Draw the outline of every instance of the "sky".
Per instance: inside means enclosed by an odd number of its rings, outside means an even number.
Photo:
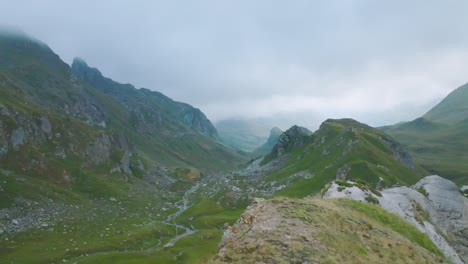
[[[450,92],[468,81],[468,0],[406,0],[378,1],[372,0],[274,1],[253,0],[144,1],[96,0],[66,1],[61,0],[23,1],[0,0],[0,27],[18,29],[46,43],[69,65],[75,57],[81,57],[91,66],[96,67],[106,76],[120,82],[159,91],[176,100],[189,103],[199,108],[213,121],[234,118],[270,120],[283,128],[296,123],[315,129],[325,118],[351,117],[374,126],[396,123],[419,117]]]

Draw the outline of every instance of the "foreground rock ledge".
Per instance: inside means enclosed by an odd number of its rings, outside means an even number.
[[[220,251],[213,263],[364,263],[441,263],[445,262],[443,255],[428,237],[396,215],[391,214],[376,206],[346,199],[294,199],[279,198],[271,200],[258,200],[248,208],[234,226],[228,228],[220,244]],[[425,248],[398,233],[391,228],[381,223],[376,217],[380,217],[411,233],[411,238],[423,241],[427,244]]]

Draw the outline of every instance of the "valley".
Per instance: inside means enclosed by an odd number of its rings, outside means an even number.
[[[175,101],[160,92],[114,81],[76,57],[70,67],[45,44],[22,35],[0,33],[0,196],[0,259],[2,263],[268,263],[284,262],[343,263],[462,263],[467,261],[468,210],[466,141],[468,137],[466,103],[467,85],[461,87],[421,118],[408,122],[379,128],[375,128],[350,118],[326,119],[315,132],[296,124],[285,130],[270,128],[270,137],[257,137],[255,125],[245,130],[229,123],[219,124],[225,130],[218,131],[202,111],[188,104]]]

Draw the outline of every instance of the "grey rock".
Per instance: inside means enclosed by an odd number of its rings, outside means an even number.
[[[422,231],[428,234],[433,241],[444,253],[448,257],[455,263],[459,263],[468,262],[468,199],[462,196],[454,183],[438,176],[427,176],[414,185],[412,188],[402,187],[393,188],[382,191],[382,196],[379,200],[382,207],[391,212],[398,214],[414,225]],[[423,210],[429,214],[430,218],[430,222],[426,221],[422,223],[416,219],[417,213],[414,208],[419,204]],[[427,197],[415,190],[419,188],[424,188],[428,194]]]
[[[333,183],[324,196],[327,198],[337,198],[344,197],[360,201],[364,201],[365,196],[370,195],[379,200],[379,205],[388,211],[397,214],[420,230],[421,232],[426,233],[429,237],[453,263],[461,263],[468,262],[468,199],[462,196],[454,183],[438,176],[427,176],[414,185],[412,188],[404,187],[398,187],[386,189],[381,191],[382,197],[378,197],[367,190],[362,190],[354,186],[340,191],[337,184]],[[427,197],[416,190],[419,188],[424,188],[428,194]],[[428,213],[428,218],[424,215]]]
[[[102,134],[97,137],[94,141],[90,143],[86,150],[86,155],[89,159],[89,163],[96,165],[100,164],[110,159],[111,144],[110,140],[108,136],[104,134]]]
[[[127,150],[126,150],[120,162],[120,166],[119,164],[121,171],[122,171],[127,174],[132,174],[132,170],[131,172],[129,165],[130,165],[130,152]]]
[[[414,165],[411,157],[407,151],[396,141],[395,140],[391,140],[385,137],[381,137],[382,140],[393,150],[393,154],[394,158],[400,162],[406,167],[410,169],[414,169]]]
[[[52,132],[52,126],[50,120],[46,117],[41,117],[40,120],[40,125],[43,132],[50,136]]]
[[[2,146],[4,147],[0,147],[0,156],[8,154],[8,146]]]
[[[312,132],[305,128],[294,125],[279,136],[278,140],[276,144],[273,148],[272,153],[275,156],[280,156],[289,150],[303,146],[309,138]]]
[[[144,170],[145,168],[143,164],[140,160],[137,160],[137,166],[140,170]]]
[[[17,129],[16,129],[12,132],[11,139],[11,143],[13,147],[13,149],[17,150],[19,147],[19,146],[24,144],[25,138],[25,132],[23,128],[21,127]]]

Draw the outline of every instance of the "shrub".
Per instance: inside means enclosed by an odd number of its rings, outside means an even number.
[[[353,185],[345,180],[338,180],[334,181],[340,186],[345,187],[352,187]]]
[[[365,201],[369,202],[367,203],[375,204],[379,204],[379,200],[376,198],[370,195],[369,195],[365,197]]]
[[[374,194],[379,197],[383,197],[382,196],[381,192],[376,189],[372,188],[369,188],[370,191]]]
[[[417,191],[425,196],[427,196],[430,194],[428,193],[427,192],[424,187],[421,187],[415,190]]]

